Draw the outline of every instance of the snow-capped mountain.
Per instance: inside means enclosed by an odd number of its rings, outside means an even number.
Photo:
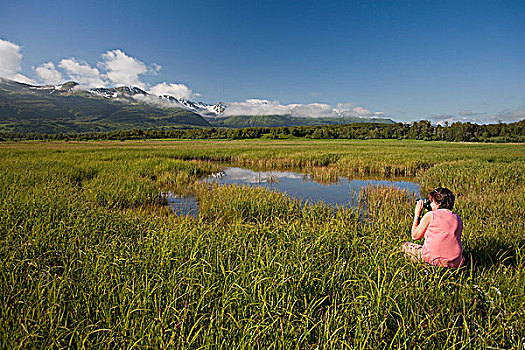
[[[184,108],[204,116],[222,115],[227,107],[221,102],[219,102],[214,105],[207,104],[202,102],[194,102],[181,98],[177,98],[170,95],[163,95],[159,97],[164,101],[168,101],[178,105],[183,108]]]
[[[156,96],[145,91],[135,86],[123,86],[107,88],[95,88],[83,89],[75,82],[72,81],[56,86],[49,85],[32,87],[35,89],[47,91],[50,93],[59,93],[61,94],[82,91],[97,97],[102,97],[110,99],[130,99],[145,103],[149,103],[166,107],[170,107],[169,104],[173,104],[173,107],[179,107],[198,114],[209,117],[217,116],[222,114],[226,108],[222,102],[219,102],[214,105],[210,105],[202,102],[195,102],[169,95]]]
[[[4,131],[28,133],[57,133],[100,132],[120,130],[130,130],[135,128],[148,129],[196,127],[211,127],[210,123],[200,115],[189,110],[181,108],[174,104],[159,103],[160,97],[149,95],[143,90],[134,87],[102,88],[85,90],[73,82],[55,86],[51,85],[37,86],[0,78],[0,123]],[[158,103],[150,103],[150,99]]]
[[[221,102],[212,105],[201,102],[196,102],[168,95],[157,96],[149,93],[137,87],[131,86],[125,86],[105,88],[89,88],[87,89],[80,87],[78,83],[70,81],[60,85],[29,86],[30,89],[53,94],[67,95],[84,94],[111,99],[128,100],[135,103],[139,102],[164,107],[173,107],[182,108],[200,115],[208,117],[221,116],[227,107]]]
[[[86,90],[88,92],[100,96],[108,98],[115,98],[124,95],[134,96],[137,95],[144,95],[144,96],[148,95],[147,92],[137,87],[125,86],[120,87],[106,88],[94,88]]]
[[[239,103],[232,103],[228,106],[220,102],[213,105],[165,95],[160,97],[133,86],[125,86],[110,88],[96,88],[86,89],[73,82],[67,82],[61,85],[52,85],[36,86],[0,78],[0,120],[4,129],[16,132],[57,133],[72,132],[96,132],[142,128],[146,129],[192,127],[271,127],[317,125],[366,122],[393,123],[391,120],[378,118],[369,119],[348,117],[342,118],[318,117],[304,117],[294,116],[289,113],[274,114],[266,113],[255,115],[239,108]],[[268,104],[268,101],[255,100],[250,103]],[[238,114],[232,116],[232,111]]]
[[[61,85],[45,85],[39,86],[27,85],[29,89],[34,90],[47,92],[51,94],[58,92],[61,93],[65,93],[70,92],[76,89],[78,85],[78,83],[71,81],[64,83]]]
[[[288,105],[284,106],[275,101],[271,101],[256,99],[240,103],[233,102],[229,106],[220,101],[213,105],[207,103],[191,101],[186,99],[165,94],[160,96],[149,93],[142,89],[134,86],[125,86],[105,88],[83,88],[73,80],[60,85],[32,86],[28,84],[29,89],[56,95],[78,95],[101,98],[137,105],[147,105],[162,109],[171,108],[180,108],[211,120],[225,118],[233,116],[284,116],[302,118],[332,118],[334,123],[338,123],[335,119],[341,119],[342,123],[350,121],[358,123],[363,122],[376,122],[391,121],[380,116],[364,116],[358,115],[344,116],[344,112],[339,111],[323,104],[297,105]],[[247,126],[253,125],[247,122]]]

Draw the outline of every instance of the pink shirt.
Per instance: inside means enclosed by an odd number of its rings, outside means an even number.
[[[424,235],[425,239],[422,250],[422,256],[425,261],[433,265],[456,268],[462,265],[464,261],[462,253],[461,235],[463,227],[462,219],[453,212],[447,209],[437,209],[432,212],[432,219],[426,230]]]

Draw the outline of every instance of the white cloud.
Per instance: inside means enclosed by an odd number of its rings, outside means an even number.
[[[445,126],[446,124],[450,125],[451,124],[455,121],[453,117],[449,117],[447,118],[441,119],[436,121],[436,125],[438,125]]]
[[[451,124],[453,122],[457,119],[454,115],[444,113],[440,114],[432,115],[427,119],[429,119],[434,122],[438,125],[445,125],[445,123]]]
[[[172,108],[176,107],[186,109],[189,107],[185,105],[174,100],[167,99],[161,98],[157,96],[152,94],[145,95],[139,94],[137,94],[132,96],[132,98],[142,103],[144,103],[164,108]]]
[[[375,115],[371,111],[365,108],[361,107],[356,107],[351,109],[347,112],[351,115],[357,117],[369,117]]]
[[[430,118],[430,120],[435,122],[438,125],[445,125],[445,123],[451,124],[455,122],[468,123],[480,123],[484,122],[478,119],[469,117],[469,116],[478,115],[481,113],[475,113],[471,114],[463,113],[467,116],[463,116],[459,118],[456,116],[451,114],[445,113],[441,113],[443,114],[433,115]]]
[[[469,110],[462,110],[457,114],[460,116],[465,117],[477,115],[480,113],[476,113]]]
[[[347,111],[352,109],[354,105],[353,103],[338,103],[336,106],[335,110],[339,113],[340,112]]]
[[[79,61],[73,57],[69,59],[62,59],[58,66],[63,69],[69,74],[69,78],[77,82],[84,87],[104,87],[108,84],[104,80],[102,75],[97,68],[93,68],[87,63],[83,61]]]
[[[117,85],[136,86],[145,90],[146,84],[139,80],[139,75],[147,73],[151,70],[143,62],[133,57],[128,56],[122,50],[116,49],[118,50],[108,51],[102,55],[103,61],[97,65],[106,72],[105,76],[112,82]],[[158,65],[154,65],[151,71],[156,72],[162,68]]]
[[[188,100],[192,97],[192,90],[187,86],[183,84],[179,84],[169,83],[164,82],[154,86],[150,88],[149,93],[159,96],[166,95],[171,95],[171,96]]]
[[[88,63],[78,58],[64,58],[56,66],[54,62],[47,62],[33,69],[40,79],[47,84],[56,84],[68,80],[73,80],[79,83],[80,87],[88,88],[125,85],[139,87],[156,96],[168,95],[187,100],[202,96],[183,84],[162,82],[152,86],[142,81],[141,76],[147,74],[156,75],[163,67],[155,63],[148,64],[128,55],[120,49],[115,49],[102,54],[102,60],[93,67]],[[381,112],[374,112],[362,107],[356,107],[351,104],[338,104],[336,108],[324,103],[298,104],[292,104],[284,105],[279,102],[262,99],[249,99],[243,102],[233,102],[228,104],[225,115],[270,115],[275,114],[302,117],[376,117],[385,115]],[[4,40],[0,40],[0,76],[24,82],[34,83],[32,80],[20,74],[22,57],[19,46]],[[137,95],[136,98],[144,102],[162,105],[172,105],[172,102],[152,96],[145,96]],[[319,96],[319,92],[313,91],[310,96]]]
[[[525,107],[522,107],[515,110],[505,111],[503,111],[495,115],[488,117],[489,122],[495,122],[499,121],[506,122],[516,122],[525,119]]]
[[[457,114],[460,116],[465,118],[466,117],[470,117],[486,115],[488,114],[485,112],[474,112],[470,110],[462,110]],[[474,119],[484,119],[479,117],[477,118]]]
[[[152,63],[151,65],[151,69],[155,75],[156,74],[162,69],[162,66],[158,64],[154,63]]]
[[[63,83],[64,79],[59,71],[57,71],[53,62],[47,62],[35,68],[34,69],[37,74],[42,81],[46,84],[56,84]]]
[[[376,117],[378,118],[385,117],[386,114],[383,112],[373,112],[368,109],[361,107],[353,107],[354,105],[350,103],[343,104],[339,102],[334,110],[339,116],[344,117],[355,117],[359,118],[360,117],[371,118]]]
[[[70,80],[78,82],[81,88],[87,88],[117,86],[135,86],[156,95],[169,95],[188,100],[194,97],[200,97],[201,95],[192,91],[188,86],[182,84],[162,82],[152,87],[141,80],[141,76],[146,74],[157,75],[162,68],[159,64],[153,63],[148,65],[134,57],[127,55],[123,50],[117,50],[107,51],[101,55],[102,59],[94,68],[89,63],[74,57],[61,60],[57,66],[51,61],[38,66],[34,70],[42,82],[49,84],[55,84]],[[7,42],[0,41],[0,44],[4,44],[8,53],[2,55],[5,59],[0,67],[6,71],[4,77],[14,79],[14,72],[20,70],[21,55],[18,46]],[[149,99],[157,103],[156,99]]]
[[[8,41],[0,39],[0,77],[2,77],[24,83],[30,84],[34,84],[33,80],[19,73],[21,69],[22,55],[20,51],[20,47],[17,45]]]
[[[253,115],[290,114],[291,110],[289,106],[282,105],[277,101],[272,101],[260,99],[249,99],[243,102],[235,102],[229,103],[225,112],[225,115]]]
[[[351,104],[338,104],[336,108],[332,107],[331,105],[319,103],[303,104],[295,104],[283,105],[278,101],[272,101],[261,99],[249,99],[243,102],[236,102],[228,103],[225,115],[271,115],[275,114],[282,115],[290,115],[296,117],[380,117],[385,114],[381,112],[371,112],[370,110],[360,107],[355,107]]]
[[[326,104],[317,103],[308,104],[304,105],[300,104],[292,105],[288,105],[292,108],[290,113],[292,116],[299,117],[337,117],[338,115],[330,105]]]
[[[463,110],[458,113],[459,117],[455,115],[445,113],[433,115],[429,119],[439,125],[443,125],[446,123],[451,124],[455,122],[483,124],[491,123],[495,123],[499,121],[506,122],[516,122],[525,119],[525,108],[523,106],[513,110],[507,110],[494,114],[488,116],[486,112],[480,113],[467,110]]]
[[[0,39],[0,76],[6,77],[10,77],[18,73],[21,69],[22,54],[20,52],[20,47],[17,45],[10,42],[6,41]]]
[[[149,67],[143,62],[133,57],[129,56],[121,50],[117,49],[102,54],[102,61],[98,62],[95,68],[88,63],[78,58],[61,59],[57,67],[64,71],[66,79],[73,80],[79,83],[81,87],[87,88],[115,86],[135,86],[146,90],[149,86],[140,79],[140,75],[147,74],[156,75],[163,66],[154,63]],[[65,80],[62,73],[57,70],[53,62],[48,62],[34,69],[42,81],[46,83],[54,83]]]

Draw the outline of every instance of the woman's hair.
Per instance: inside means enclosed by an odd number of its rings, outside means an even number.
[[[452,210],[452,209],[454,205],[455,197],[453,193],[447,188],[446,188],[439,187],[429,193],[429,199],[433,200],[436,204],[439,204],[439,208]]]

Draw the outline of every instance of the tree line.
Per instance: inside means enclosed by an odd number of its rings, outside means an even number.
[[[106,140],[123,140],[170,139],[252,139],[265,138],[272,139],[299,138],[322,139],[402,139],[455,141],[484,142],[525,142],[525,119],[518,122],[511,123],[481,124],[456,122],[449,125],[432,125],[430,121],[422,120],[417,122],[388,124],[380,123],[360,123],[333,125],[311,126],[273,127],[252,127],[232,129],[228,128],[202,128],[180,129],[145,130],[139,129],[104,132],[42,134],[36,133],[0,133],[0,141],[13,140],[63,140],[67,141]]]

